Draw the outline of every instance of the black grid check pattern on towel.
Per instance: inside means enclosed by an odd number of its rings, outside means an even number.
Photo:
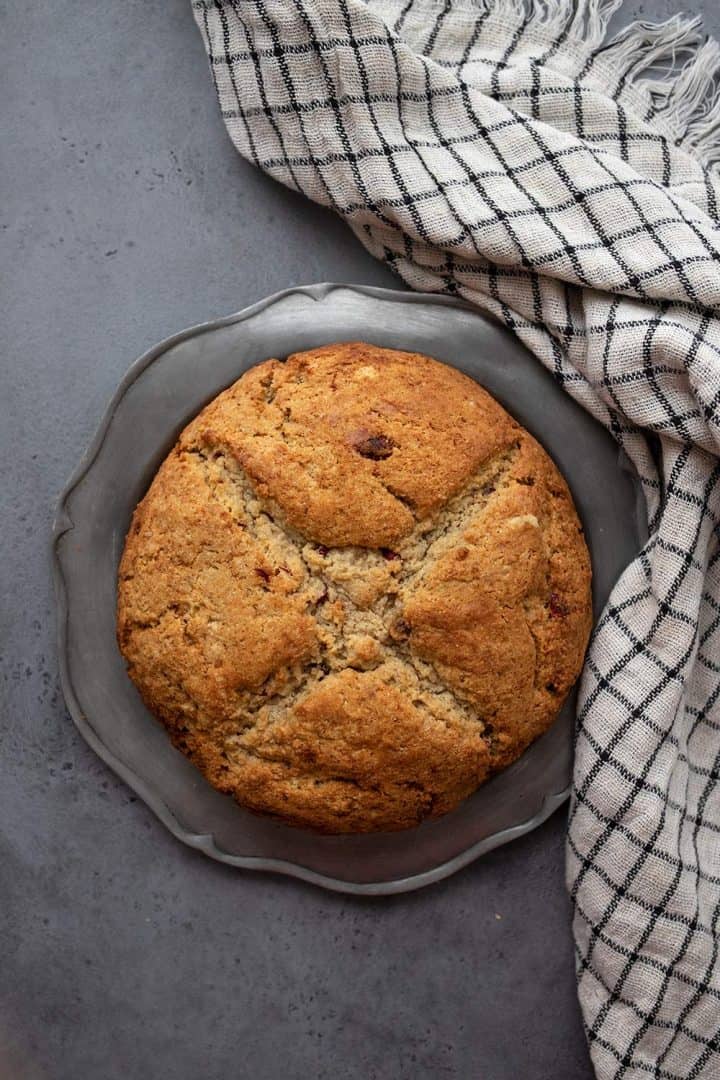
[[[646,494],[651,538],[618,583],[593,636],[580,691],[574,788],[569,820],[567,874],[573,903],[579,992],[593,1061],[599,1077],[718,1078],[720,1069],[720,561],[718,542],[720,499],[720,237],[714,135],[720,121],[718,103],[701,104],[719,54],[711,41],[673,81],[643,83],[643,68],[699,41],[692,22],[636,27],[604,44],[604,25],[618,0],[496,0],[371,0],[197,0],[193,10],[204,38],[223,116],[238,151],[278,180],[337,211],[369,250],[415,288],[459,295],[496,316],[517,334],[569,393],[610,429],[636,467]]]

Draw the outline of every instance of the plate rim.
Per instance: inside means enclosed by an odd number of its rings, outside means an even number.
[[[67,636],[69,605],[60,549],[61,538],[75,527],[67,503],[93,465],[100,452],[120,401],[149,365],[170,349],[193,337],[245,321],[288,296],[303,295],[314,301],[324,300],[334,291],[345,290],[396,303],[429,304],[461,310],[488,320],[502,328],[500,321],[466,301],[447,295],[348,283],[321,282],[282,289],[232,314],[192,325],[167,337],[144,352],[130,365],[111,396],[93,437],[58,498],[52,527],[51,546],[52,574],[57,609],[58,661],[61,687],[71,720],[92,750],[136,793],[176,839],[219,862],[242,869],[277,873],[314,884],[333,892],[359,896],[393,895],[415,891],[444,880],[490,851],[535,829],[568,799],[573,784],[545,795],[537,811],[525,820],[486,837],[438,865],[414,875],[373,882],[353,882],[321,873],[301,864],[274,857],[233,855],[218,846],[213,835],[196,833],[187,828],[161,797],[108,748],[80,705],[71,677]]]

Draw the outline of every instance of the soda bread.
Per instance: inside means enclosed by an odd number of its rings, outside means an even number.
[[[510,764],[551,725],[581,668],[591,626],[590,558],[567,485],[547,453],[486,391],[456,369],[420,355],[352,343],[326,346],[257,365],[208,405],[184,430],[134,513],[119,570],[118,639],[131,676],[151,712],[165,724],[173,741],[219,790],[231,793],[242,805],[292,824],[333,833],[402,829],[451,810],[489,776]]]

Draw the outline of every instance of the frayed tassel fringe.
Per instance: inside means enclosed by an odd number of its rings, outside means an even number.
[[[675,16],[661,24],[634,23],[614,38],[605,48],[604,57],[619,73],[622,83],[647,94],[653,106],[652,117],[657,117],[674,133],[676,145],[681,145],[698,157],[708,169],[714,168],[720,159],[718,128],[720,124],[720,89],[717,82],[720,69],[720,44],[702,33],[702,20],[696,17]]]
[[[623,0],[476,0],[477,8],[519,21],[530,31],[534,28],[545,37],[566,42],[587,58],[601,59],[605,70],[611,70],[617,78],[616,97],[625,89],[635,89],[649,98],[648,119],[657,118],[673,136],[676,145],[682,146],[720,177],[720,44],[703,34],[701,18],[677,15],[661,23],[635,22],[607,41],[610,18],[622,7]]]
[[[624,0],[479,0],[478,7],[485,12],[495,11],[520,22],[530,31],[534,29],[553,39],[581,42],[591,52],[601,45],[605,37],[610,18],[621,7]]]

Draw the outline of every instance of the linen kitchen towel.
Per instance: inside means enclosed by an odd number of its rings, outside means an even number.
[[[720,494],[720,97],[713,81],[720,68],[719,45],[704,39],[696,20],[675,17],[658,26],[637,22],[610,40],[606,26],[618,0],[198,0],[193,10],[204,39],[223,116],[237,150],[271,176],[341,214],[365,246],[413,288],[461,296],[503,321],[583,406],[608,427],[639,471],[651,525],[648,544],[619,581],[592,638],[580,691],[574,781],[567,841],[567,875],[573,904],[579,994],[595,1070],[600,1078],[720,1078]]]

